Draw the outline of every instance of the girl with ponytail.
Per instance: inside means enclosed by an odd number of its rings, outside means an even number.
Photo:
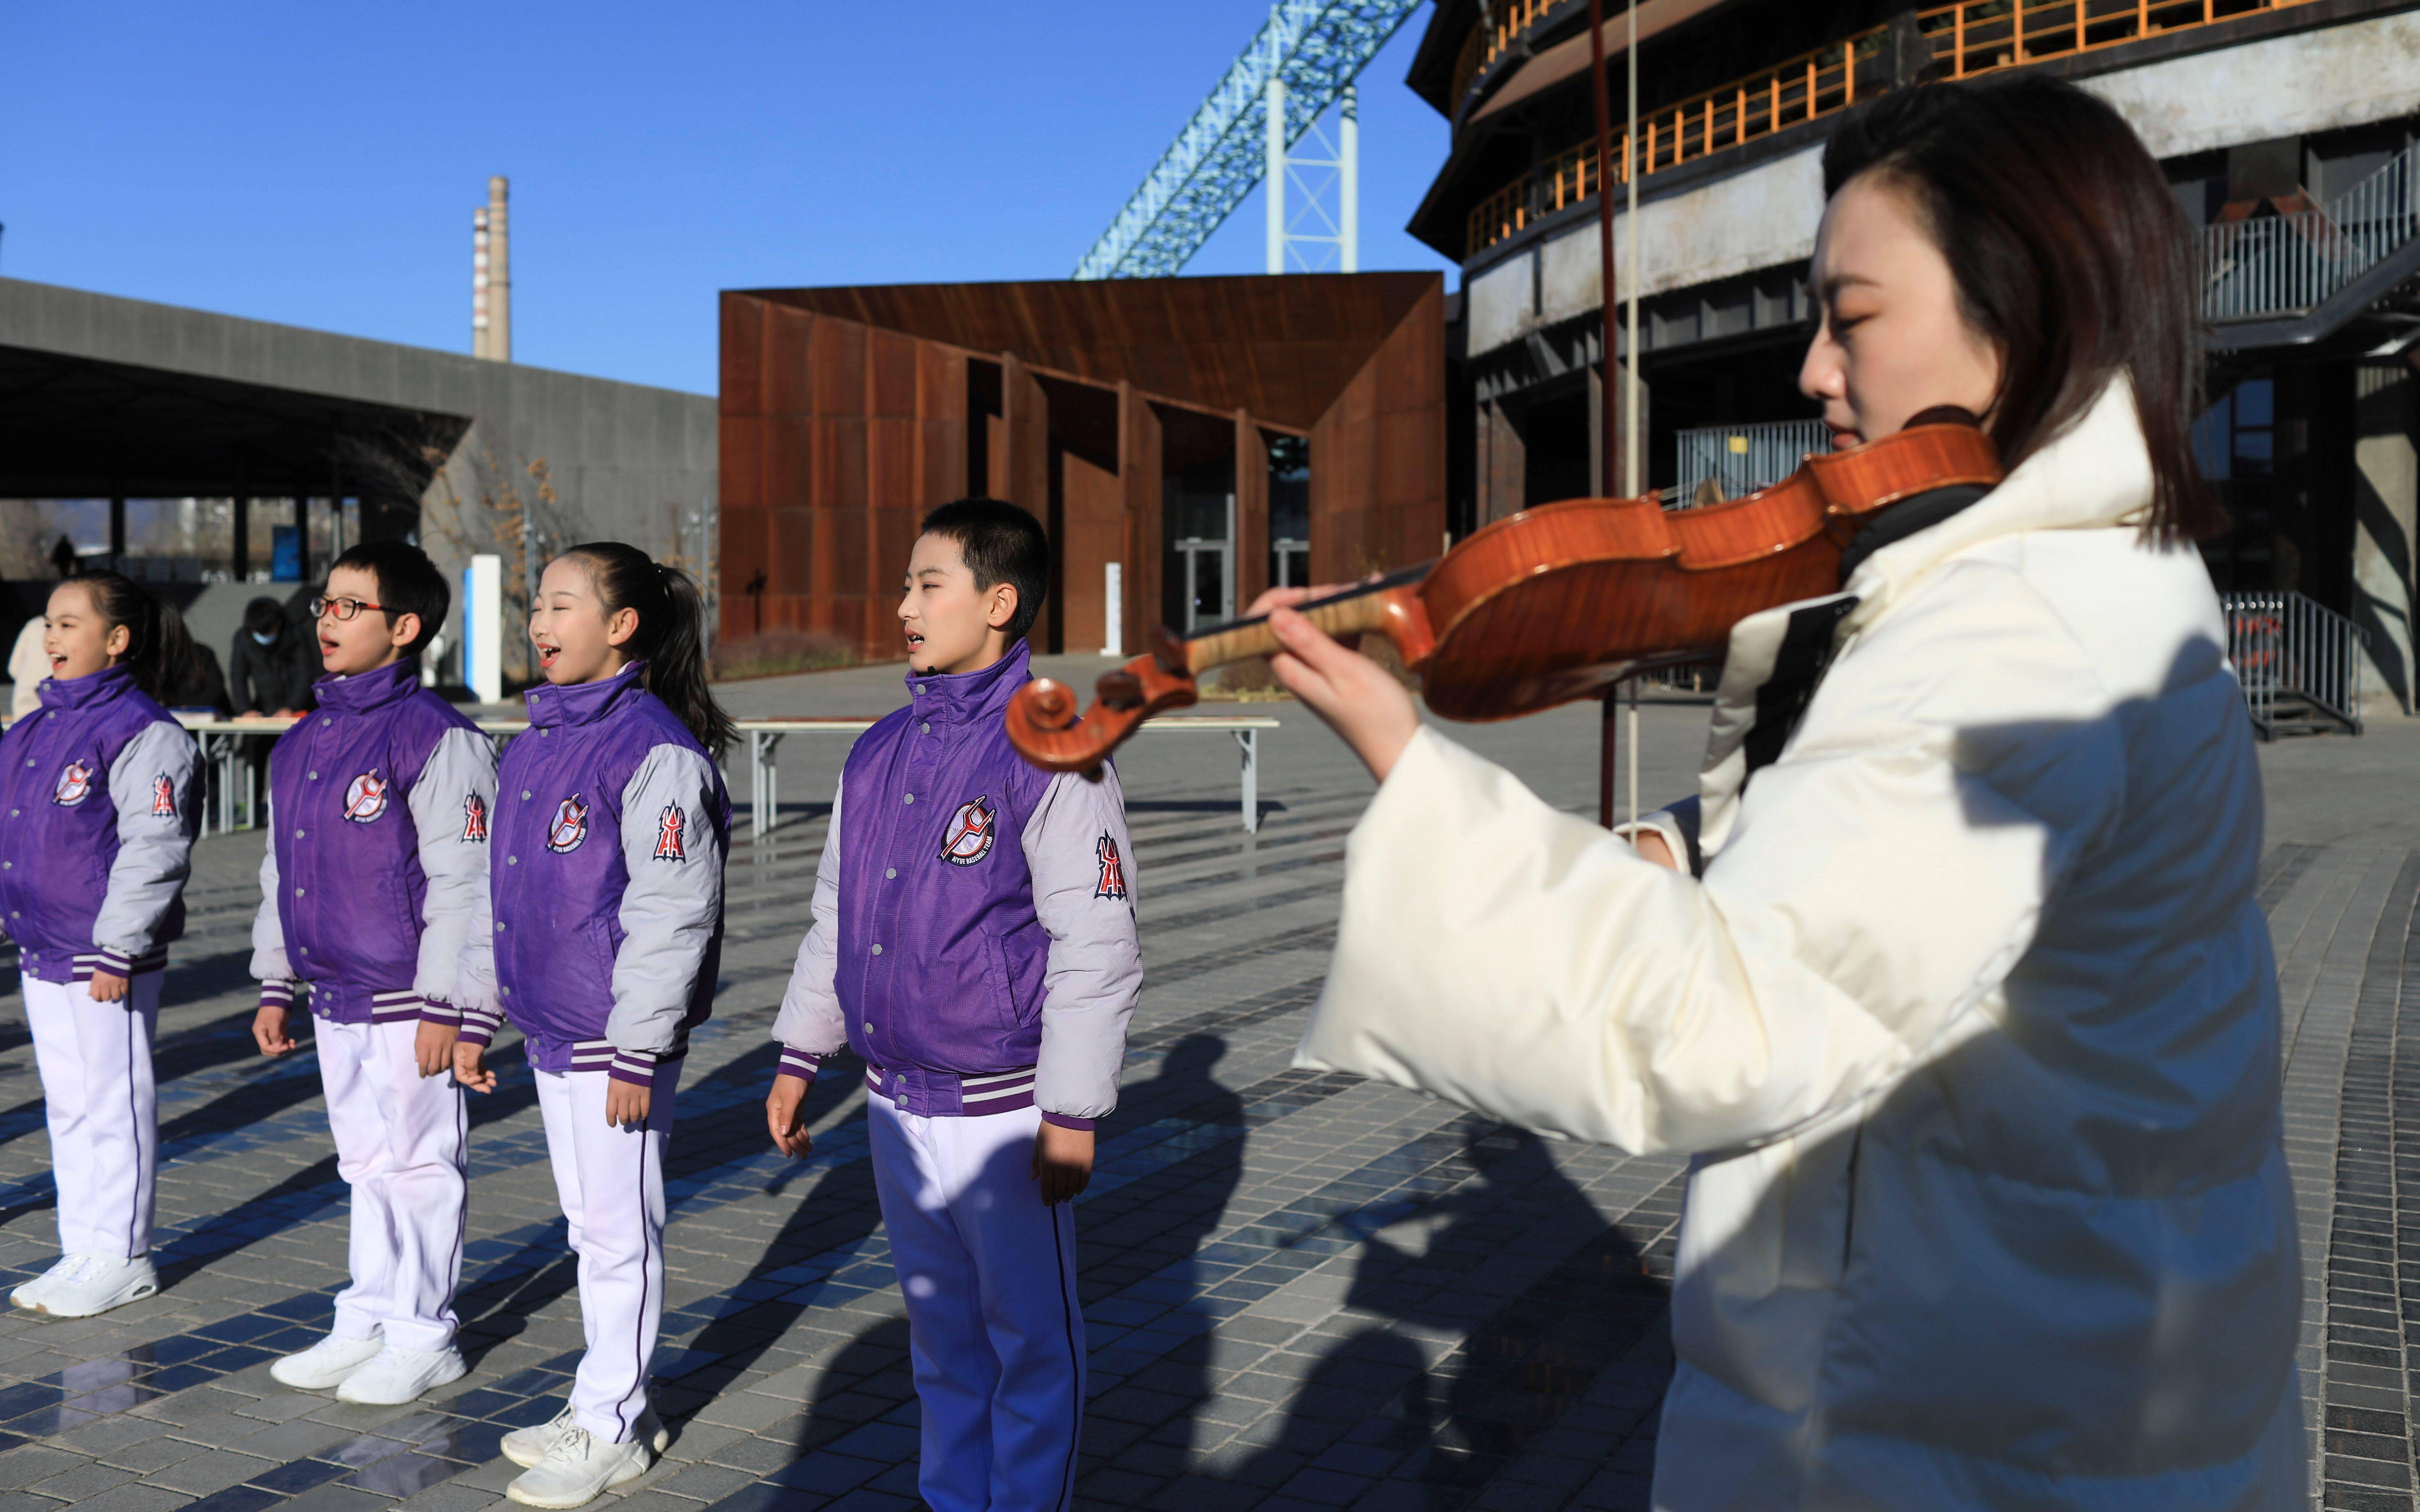
[[[734,729],[706,688],[701,595],[687,577],[621,542],[575,546],[546,566],[529,628],[545,683],[526,693],[532,729],[508,746],[500,770],[489,855],[498,1003],[525,1037],[560,1196],[579,1260],[581,1304],[590,1340],[568,1403],[555,1421],[507,1434],[503,1452],[527,1469],[508,1493],[527,1504],[569,1508],[642,1473],[668,1440],[645,1396],[662,1297],[663,1151],[689,1032],[709,1013],[721,948],[723,868],[731,808],[715,759]],[[501,1018],[467,1006],[454,1060],[458,1081],[484,1093],[497,1084],[482,1056]]]
[[[39,684],[39,706],[0,734],[0,919],[20,948],[23,995],[44,1092],[55,1178],[61,1259],[49,1272],[10,1293],[15,1306],[64,1317],[91,1316],[157,1291],[150,1249],[157,1140],[151,1050],[167,943],[180,936],[194,824],[196,746],[158,700],[182,674],[192,651],[178,612],[116,573],[97,573],[59,583],[47,605],[43,642],[52,675]]]
[[[89,572],[62,583],[52,594],[54,605],[61,594],[81,590],[89,598],[93,612],[115,631],[124,630],[127,645],[116,663],[126,668],[135,687],[154,702],[165,704],[190,675],[196,652],[178,608],[114,571]]]

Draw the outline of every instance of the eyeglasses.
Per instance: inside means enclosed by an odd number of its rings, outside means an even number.
[[[350,621],[363,611],[375,609],[386,613],[385,607],[349,597],[331,598],[324,596],[318,596],[310,600],[308,607],[311,617],[317,620],[333,610],[338,621]]]

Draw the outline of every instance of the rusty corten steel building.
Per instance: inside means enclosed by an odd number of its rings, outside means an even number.
[[[1044,521],[1054,545],[1053,591],[1032,639],[1036,651],[1102,651],[1116,620],[1128,655],[1156,622],[1182,630],[1229,616],[1271,582],[1330,581],[1435,555],[1446,529],[1446,292],[1434,271],[724,291],[721,310],[721,634],[730,639],[782,627],[830,633],[879,658],[900,654],[893,609],[921,513],[955,497],[986,493],[1022,504]],[[1111,563],[1122,585],[1117,617],[1108,608]]]

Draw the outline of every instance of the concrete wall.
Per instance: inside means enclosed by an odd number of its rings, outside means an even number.
[[[2157,157],[2167,158],[2253,141],[2332,130],[2420,112],[2420,14],[2407,12],[2306,31],[2103,73],[2080,82],[2119,108]],[[1653,198],[1653,179],[1640,181],[1638,292],[1649,297],[1808,258],[1822,210],[1820,144],[1680,193]],[[1467,277],[1468,352],[1475,358],[1601,308],[1599,258],[1594,220],[1582,215],[1543,240]],[[1629,247],[1627,214],[1616,211],[1617,268]],[[1623,295],[1631,293],[1631,274],[1622,271]]]
[[[2330,131],[2420,112],[2420,16],[2408,12],[2301,32],[2113,72],[2082,81],[2084,85],[2119,109],[2156,156],[2164,159],[2266,139]]]
[[[2420,454],[2415,454],[2414,436],[2420,429],[2420,383],[2407,363],[2364,363],[2355,368],[2354,513],[2352,616],[2361,632],[2363,711],[2366,716],[2414,712],[2414,547],[2420,540]]]
[[[0,345],[391,407],[400,413],[392,450],[413,454],[429,436],[446,440],[442,467],[422,498],[421,541],[458,586],[461,563],[474,550],[501,549],[506,556],[507,594],[513,591],[520,523],[527,518],[533,538],[617,537],[679,561],[708,584],[717,502],[717,410],[715,398],[8,279],[0,279]],[[416,455],[389,457],[398,473],[426,476],[428,463]],[[380,458],[356,455],[343,459],[349,471],[376,471]],[[412,416],[433,417],[423,437],[412,434]],[[458,605],[446,640],[459,645]],[[518,652],[518,625],[507,625],[508,642]]]
[[[1815,227],[1822,211],[1821,147],[1810,147],[1683,193],[1641,203],[1637,292],[1650,297],[1757,270],[1803,261],[1811,255]],[[1595,223],[1584,216],[1542,243],[1466,280],[1469,352],[1476,357],[1544,328],[1600,310],[1602,278]],[[1617,270],[1625,299],[1634,291],[1633,273],[1622,262],[1630,247],[1627,212],[1617,209],[1614,231]]]

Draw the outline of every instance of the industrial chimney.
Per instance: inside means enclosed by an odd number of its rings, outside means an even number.
[[[499,176],[489,178],[488,206],[474,212],[473,357],[502,362],[511,361],[510,311],[506,205],[508,193],[507,178]]]

